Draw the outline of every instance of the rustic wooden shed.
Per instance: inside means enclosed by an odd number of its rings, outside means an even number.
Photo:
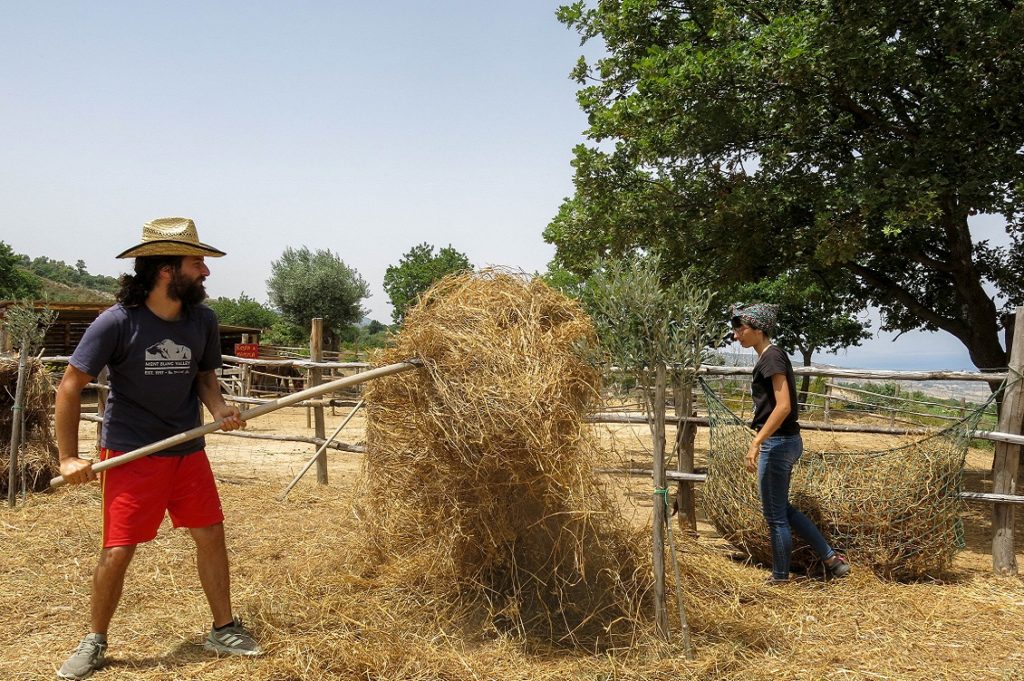
[[[49,356],[70,355],[77,345],[89,324],[112,303],[100,302],[82,302],[84,303],[35,301],[31,303],[35,310],[49,309],[57,313],[56,319],[47,332],[44,342],[44,355]],[[9,352],[12,346],[12,341],[0,326],[0,351]],[[0,301],[0,320],[4,317],[8,308],[25,304],[21,301]]]

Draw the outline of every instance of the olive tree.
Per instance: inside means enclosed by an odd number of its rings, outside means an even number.
[[[324,327],[328,348],[337,349],[338,339],[343,330],[361,321],[366,313],[360,302],[370,296],[368,285],[357,271],[344,263],[338,255],[328,250],[311,251],[307,246],[298,249],[286,248],[279,259],[271,263],[271,277],[267,280],[268,292],[271,302],[291,324],[301,328],[308,328],[312,318],[324,318]]]

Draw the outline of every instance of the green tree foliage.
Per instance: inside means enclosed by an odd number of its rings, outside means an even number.
[[[206,302],[217,314],[219,321],[224,324],[263,329],[270,329],[280,320],[281,314],[248,296],[243,291],[237,299],[219,297]]]
[[[586,280],[576,273],[559,265],[554,261],[548,263],[548,270],[543,274],[537,275],[547,284],[554,289],[559,291],[567,296],[578,299],[583,299]]]
[[[328,250],[311,251],[306,247],[295,249],[288,247],[280,258],[271,264],[271,276],[266,282],[271,303],[280,310],[286,321],[300,328],[309,328],[311,318],[323,317],[327,347],[336,350],[338,336],[344,329],[359,322],[367,313],[360,303],[370,295],[368,286],[359,273],[345,264],[338,255]]]
[[[999,0],[899,2],[892,0],[737,2],[722,0],[601,0],[593,9],[581,1],[559,8],[558,17],[585,39],[602,38],[607,54],[590,65],[582,57],[572,74],[581,85],[577,98],[589,121],[590,144],[575,148],[575,190],[544,233],[557,247],[557,265],[586,275],[595,255],[643,250],[660,253],[668,273],[694,268],[716,288],[763,280],[794,269],[838,269],[854,277],[854,294],[880,308],[884,330],[942,329],[961,340],[978,368],[1005,366],[999,307],[1024,303],[1024,108],[1024,52],[1018,46],[1024,30],[1024,10]],[[974,213],[1000,214],[1007,220],[1008,247],[973,241],[967,218]]]
[[[433,246],[426,243],[422,243],[413,247],[403,255],[398,264],[388,267],[384,277],[383,286],[393,307],[393,319],[395,323],[402,323],[406,313],[416,302],[419,296],[446,275],[473,268],[466,255],[456,250],[450,245],[441,249],[435,255]]]
[[[597,264],[584,289],[583,300],[589,310],[607,362],[633,375],[640,386],[653,387],[655,367],[659,365],[672,365],[672,372],[694,374],[724,333],[726,323],[712,304],[714,296],[710,291],[696,284],[687,275],[665,284],[657,256],[603,260]]]
[[[56,312],[47,308],[35,310],[30,303],[8,306],[2,321],[3,327],[11,339],[13,347],[21,350],[24,346],[30,353],[34,353],[43,347],[47,331],[56,319]]]
[[[815,352],[835,352],[841,349],[860,345],[861,341],[871,337],[868,322],[858,317],[864,306],[849,294],[847,283],[834,277],[832,281],[795,272],[790,272],[778,277],[741,286],[735,289],[735,300],[745,302],[772,302],[780,306],[778,327],[771,341],[790,354],[800,354],[804,366],[810,366]],[[811,377],[805,375],[801,381],[799,402],[806,403]]]
[[[368,349],[385,347],[391,342],[391,331],[389,327],[376,320],[371,320],[368,324],[361,326],[353,326],[345,330],[340,339],[345,346],[357,354]]]
[[[265,332],[261,336],[261,343],[279,346],[308,348],[310,336],[310,325],[306,324],[303,328],[281,317]]]
[[[88,272],[84,261],[80,259],[72,266],[62,261],[54,260],[44,256],[40,256],[30,260],[26,259],[25,268],[42,278],[72,287],[81,287],[112,294],[116,293],[119,287],[119,282],[117,278],[103,275],[93,275]]]
[[[37,299],[42,289],[40,283],[37,278],[23,268],[24,258],[15,253],[8,243],[0,241],[0,299],[8,300],[21,299]]]

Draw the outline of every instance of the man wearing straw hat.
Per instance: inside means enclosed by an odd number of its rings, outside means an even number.
[[[210,272],[203,259],[226,254],[200,241],[191,218],[160,218],[144,224],[142,242],[116,256],[134,259],[134,275],[122,275],[116,304],[102,313],[89,327],[74,352],[56,394],[56,425],[61,474],[68,483],[81,484],[97,478],[90,461],[78,457],[78,434],[82,391],[105,366],[109,369],[109,390],[104,413],[100,458],[104,460],[200,426],[200,400],[227,431],[244,427],[239,410],[223,401],[215,371],[222,364],[216,314],[201,302],[207,297],[203,282]],[[219,495],[201,437],[102,472],[103,547],[93,577],[91,599],[91,629],[57,673],[61,679],[85,679],[103,664],[108,627],[120,600],[126,571],[138,545],[154,538],[166,512],[175,527],[187,527],[196,543],[198,576],[213,615],[213,625],[203,647],[221,653],[250,656],[262,654],[260,648],[232,612],[228,560]]]

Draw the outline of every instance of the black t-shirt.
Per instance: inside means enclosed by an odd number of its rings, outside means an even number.
[[[772,377],[777,374],[785,375],[790,396],[791,411],[775,433],[777,435],[797,435],[800,431],[798,420],[798,405],[793,368],[788,356],[774,345],[770,345],[763,351],[753,369],[751,392],[754,406],[753,429],[760,430],[766,422],[776,405]]]
[[[218,320],[213,310],[202,304],[187,310],[180,320],[166,321],[157,316],[144,304],[128,308],[119,303],[105,311],[88,327],[70,359],[71,364],[90,376],[97,376],[104,366],[108,366],[110,391],[107,398],[102,431],[102,446],[115,451],[129,451],[175,435],[200,425],[200,406],[195,382],[198,373],[218,368],[221,364]],[[205,439],[201,437],[169,448],[153,456],[170,456],[193,452],[205,448]]]

